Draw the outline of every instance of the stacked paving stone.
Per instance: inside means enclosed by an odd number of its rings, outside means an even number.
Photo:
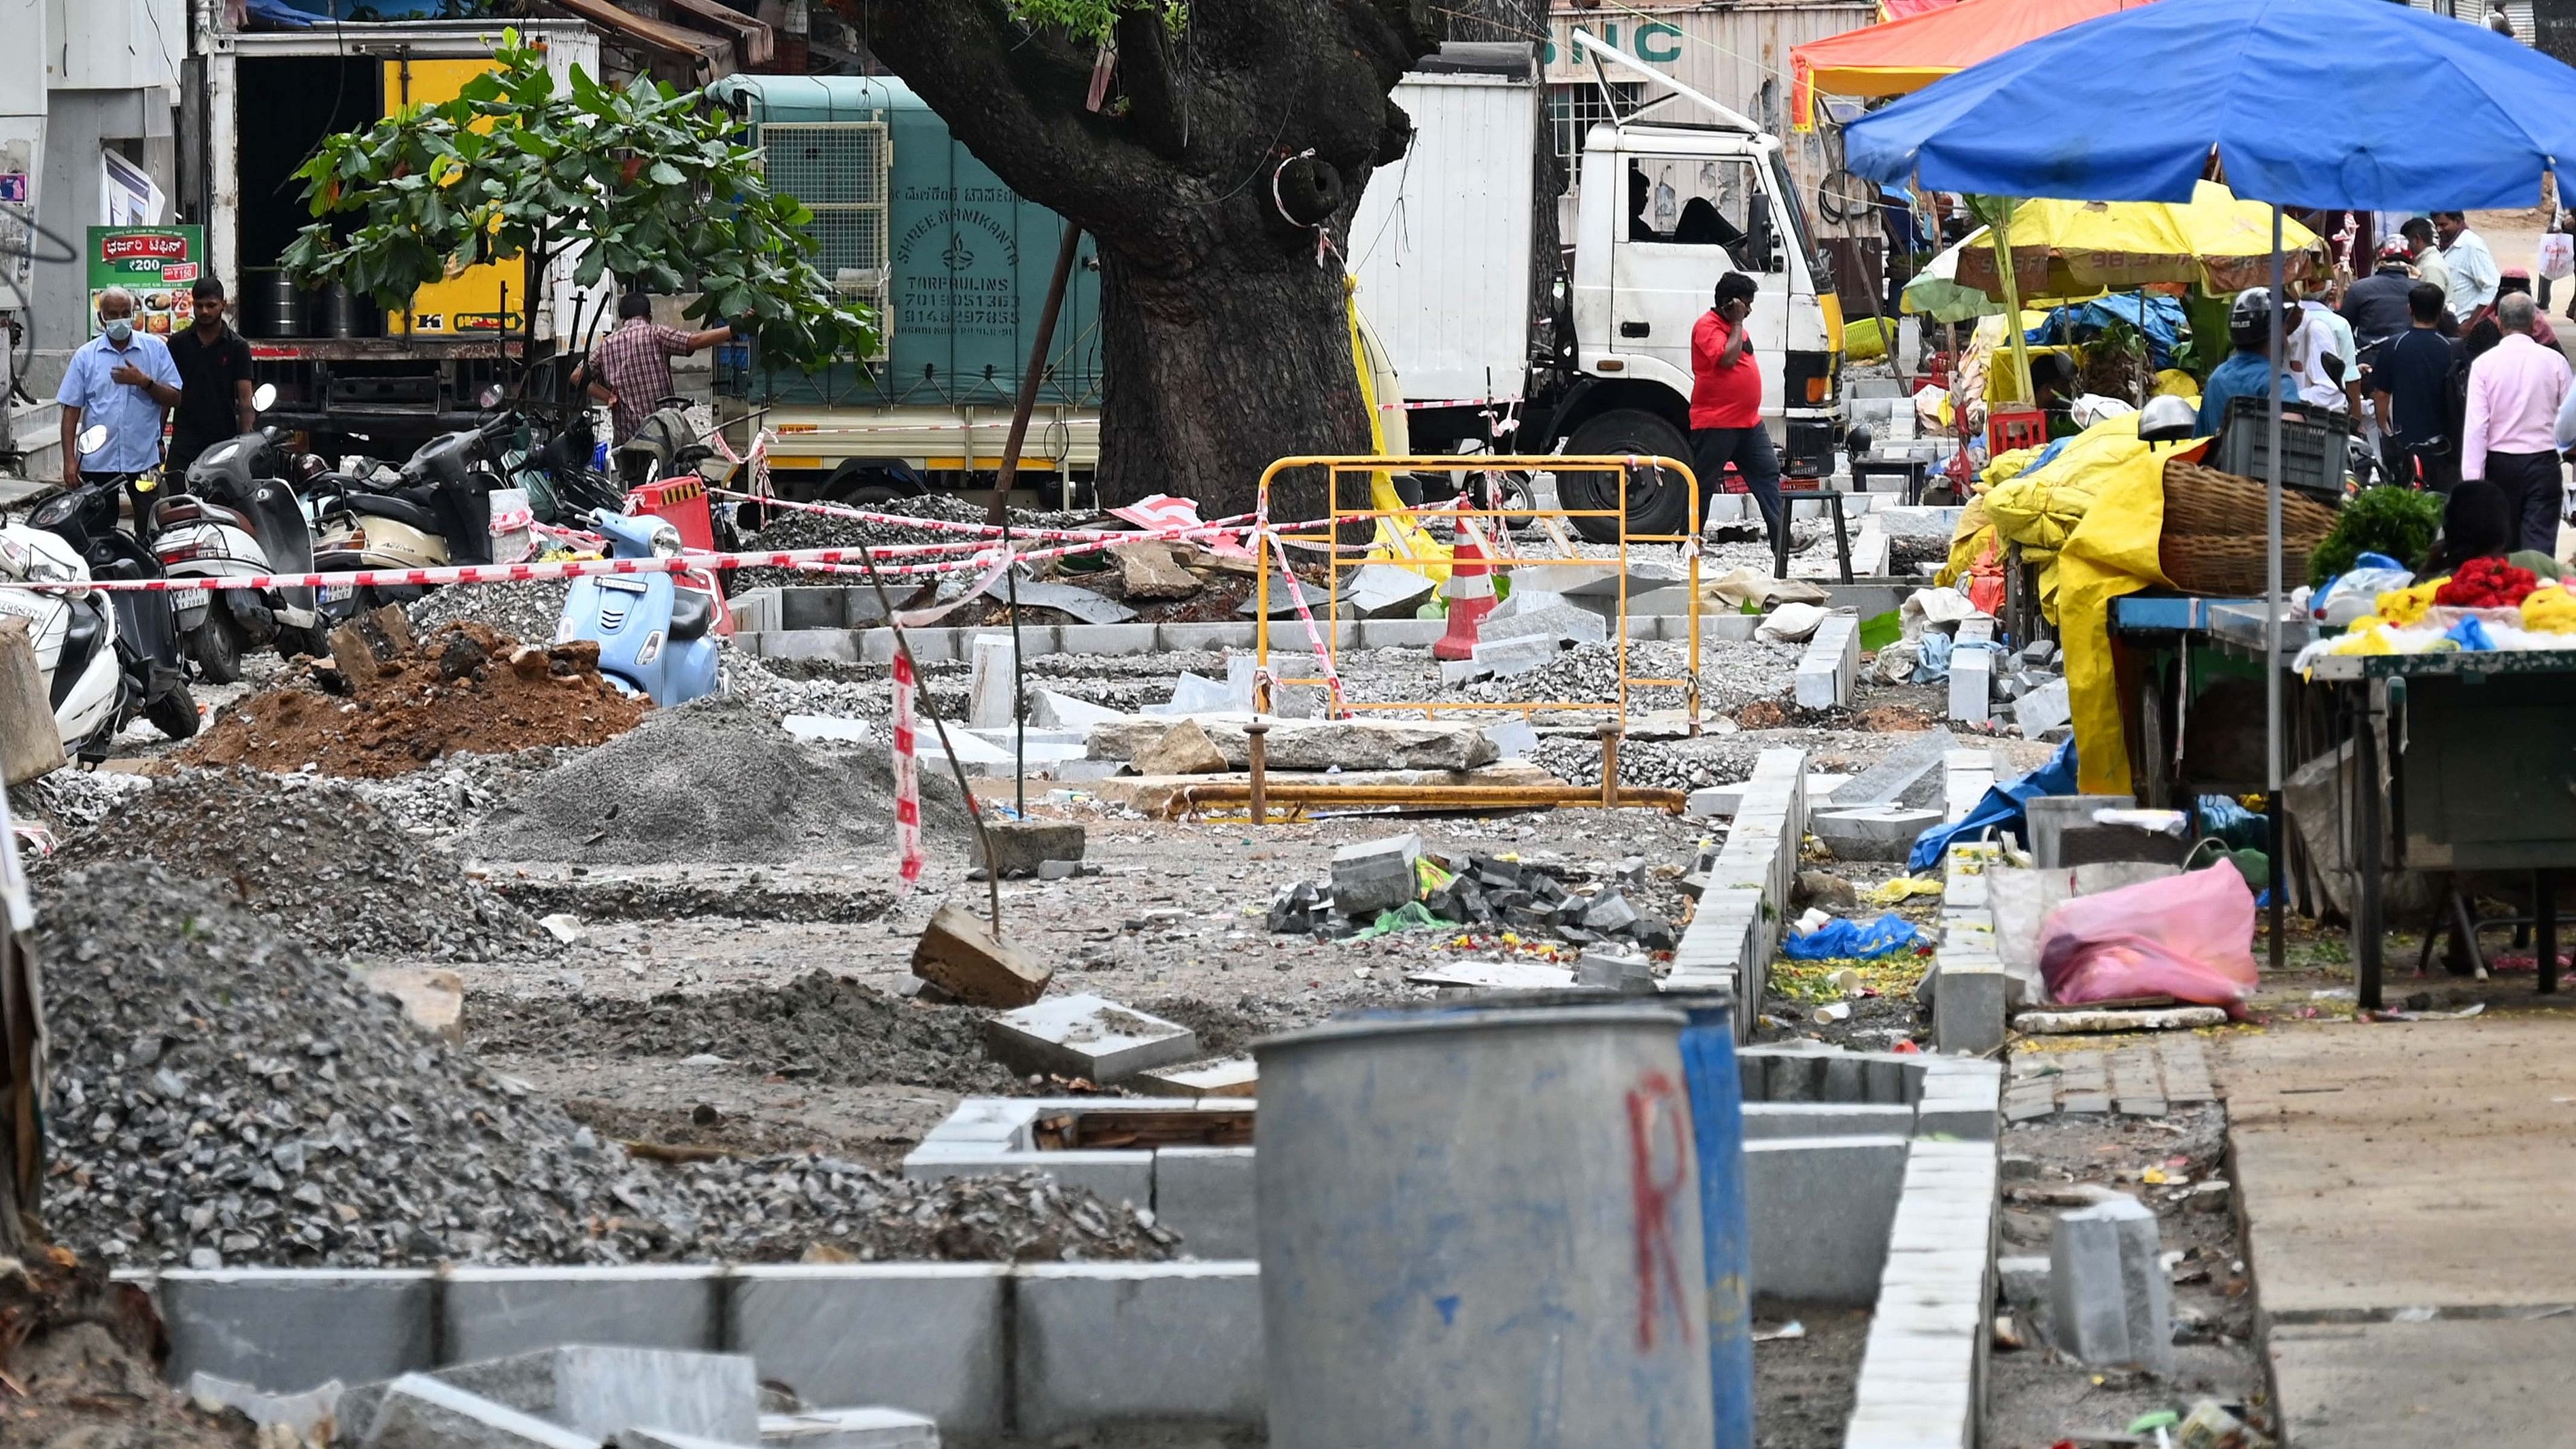
[[[1916,1140],[1910,1149],[1845,1441],[1846,1449],[1918,1449],[1922,1446],[1974,1445],[1983,1413],[1990,1333],[1987,1318],[1994,1292],[1998,1163],[1994,1142]]]
[[[1830,614],[1819,623],[1799,664],[1795,682],[1795,700],[1801,708],[1829,709],[1849,706],[1858,676],[1860,660],[1859,621],[1853,614]]]
[[[1736,994],[1738,1039],[1747,1039],[1763,998],[1768,964],[1777,948],[1794,889],[1799,852],[1807,826],[1805,751],[1782,748],[1763,751],[1744,790],[1724,845],[1694,873],[1704,880],[1695,916],[1681,938],[1665,988],[1670,991],[1726,989]]]
[[[1945,887],[1940,940],[1931,981],[1935,1048],[1945,1054],[1962,1052],[1981,1056],[1999,1050],[2004,1043],[2008,977],[1997,949],[1984,872],[2004,859],[2000,845],[1953,843],[1945,858]]]

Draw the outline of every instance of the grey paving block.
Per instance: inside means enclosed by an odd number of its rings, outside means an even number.
[[[2134,1199],[2121,1197],[2091,1207],[2060,1213],[2055,1222],[2050,1251],[2051,1327],[2058,1346],[2093,1365],[2133,1365],[2168,1374],[2174,1365],[2168,1276],[2160,1260],[2160,1237],[2155,1211]]]
[[[987,1043],[995,1056],[1020,1072],[1047,1073],[1106,1084],[1147,1069],[1195,1059],[1199,1054],[1194,1031],[1087,992],[1050,997],[986,1020]]]
[[[1946,950],[1940,952],[1934,986],[1934,1038],[1937,1049],[1945,1054],[1960,1052],[1980,1054],[1996,1050],[2004,1044],[2007,987],[2009,979],[1997,959],[1957,956]]]
[[[473,1362],[568,1344],[606,1344],[694,1351],[717,1350],[721,1268],[709,1266],[651,1266],[559,1270],[462,1268],[449,1271],[442,1304],[445,1355],[452,1362]]]
[[[1915,1109],[1902,1104],[1747,1102],[1741,1111],[1745,1140],[1830,1136],[1905,1136],[1915,1130]]]
[[[1017,1431],[1026,1436],[1047,1436],[1093,1426],[1188,1421],[1257,1426],[1264,1421],[1266,1401],[1262,1344],[1262,1313],[1257,1264],[1027,1264],[1018,1271],[1014,1293]]]
[[[1155,1151],[1153,1208],[1161,1224],[1183,1234],[1182,1250],[1202,1260],[1254,1259],[1259,1255],[1254,1188],[1254,1149],[1225,1147],[1165,1147]]]
[[[165,1372],[177,1383],[199,1370],[273,1393],[298,1393],[334,1379],[349,1385],[385,1380],[434,1366],[434,1273],[427,1270],[273,1270],[164,1271],[159,1278],[159,1301],[172,1346]]]
[[[939,1426],[930,1417],[884,1406],[839,1409],[824,1409],[794,1414],[761,1416],[760,1428],[762,1449],[940,1449]]]
[[[442,1383],[603,1441],[629,1427],[648,1426],[740,1444],[757,1442],[760,1387],[751,1356],[597,1345],[572,1345],[440,1368],[430,1375]]]
[[[785,1382],[810,1404],[888,1404],[931,1416],[948,1433],[967,1439],[1000,1436],[1009,1426],[1006,1305],[1009,1299],[1009,1267],[989,1264],[906,1263],[821,1266],[789,1265],[737,1268],[729,1277],[731,1349],[755,1359],[761,1377]]]
[[[1905,1167],[1907,1139],[1894,1137],[1818,1137],[1747,1142],[1745,1149],[1745,1179],[1755,1291],[1785,1299],[1867,1307],[1875,1300]]]
[[[1157,647],[1157,625],[1145,623],[1065,625],[1061,629],[1061,647],[1064,653],[1110,655],[1149,653]]]

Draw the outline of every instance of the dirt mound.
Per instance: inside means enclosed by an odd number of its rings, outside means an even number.
[[[633,728],[650,709],[645,702],[622,695],[597,672],[597,645],[586,641],[544,648],[527,647],[477,621],[448,623],[416,644],[351,666],[310,668],[221,712],[211,730],[179,752],[180,759],[200,764],[241,765],[288,774],[307,767],[335,776],[382,778],[416,771],[454,753],[505,754],[533,746],[600,744]]]
[[[10,1392],[0,1394],[0,1444],[79,1449],[253,1449],[258,1430],[240,1413],[205,1414],[161,1381],[154,1362],[165,1335],[147,1293],[137,1285],[109,1281],[106,1266],[57,1251],[25,1260],[0,1262],[0,1373]]]
[[[410,1027],[393,1003],[311,955],[217,890],[146,864],[121,863],[53,880],[36,928],[52,1035],[49,1105],[54,1163],[41,1209],[58,1238],[113,1265],[385,1266],[453,1261],[505,1264],[796,1259],[803,1256],[980,1258],[1167,1258],[1176,1237],[1090,1195],[1029,1176],[915,1184],[839,1159],[808,1154],[668,1167],[636,1160],[472,1057]]]
[[[893,826],[893,768],[883,748],[848,749],[798,742],[764,713],[738,701],[713,697],[657,713],[634,731],[527,781],[484,820],[473,847],[484,858],[607,864],[674,862],[775,862],[882,852],[890,848]],[[920,771],[925,835],[959,837],[969,827],[954,785],[926,768]]]
[[[154,861],[173,872],[218,883],[227,899],[249,906],[316,955],[378,959],[424,955],[478,961],[509,953],[560,951],[531,915],[468,879],[446,853],[425,847],[366,801],[353,785],[306,776],[268,776],[245,770],[192,770],[160,781],[126,799],[92,827],[67,833],[56,856],[38,868],[42,877],[95,865],[115,867]]]
[[[575,1051],[602,1055],[677,1057],[713,1054],[760,1075],[782,1074],[844,1085],[896,1083],[972,1093],[1006,1092],[1016,1084],[1015,1075],[986,1056],[981,1018],[967,1008],[909,1003],[829,972],[814,971],[782,987],[746,988],[708,993],[666,993],[647,1000],[539,999],[479,1001],[472,1018],[475,1049],[496,1054]]]

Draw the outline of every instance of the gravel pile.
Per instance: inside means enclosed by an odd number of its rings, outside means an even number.
[[[392,1002],[311,956],[217,890],[146,864],[121,864],[64,876],[46,895],[37,930],[51,1019],[53,1155],[43,1211],[61,1242],[119,1265],[401,1266],[448,1260],[492,1264],[797,1259],[819,1247],[858,1258],[1166,1258],[1176,1238],[1124,1210],[1034,1177],[915,1184],[832,1158],[803,1155],[664,1168],[634,1160],[514,1083],[407,1025]]]
[[[100,822],[130,795],[149,788],[150,778],[126,773],[107,773],[68,768],[58,769],[9,791],[10,808],[15,819],[40,820],[59,830],[90,826]]]
[[[883,852],[893,830],[892,768],[887,751],[877,747],[842,748],[798,742],[778,728],[773,718],[745,703],[718,696],[654,712],[637,729],[527,780],[485,818],[474,839],[474,852],[487,858],[609,864],[688,862],[776,862]],[[926,835],[958,834],[967,826],[955,789],[924,769],[921,776]]]
[[[434,590],[409,606],[407,613],[415,636],[428,639],[440,627],[451,622],[476,621],[519,640],[540,642],[555,639],[570,584],[567,580],[536,580],[504,584],[447,586]]]
[[[1757,746],[1727,746],[1713,741],[1672,742],[1630,739],[1620,743],[1620,782],[1628,787],[1691,790],[1748,779]],[[1529,756],[1530,761],[1573,786],[1596,786],[1601,779],[1600,748],[1597,741],[1550,737],[1541,739]]]
[[[436,767],[382,780],[351,781],[358,794],[410,834],[442,839],[468,827],[512,795],[530,777],[552,768],[578,752],[570,747],[531,748],[508,755],[463,754],[449,757]]]
[[[273,776],[245,770],[191,770],[161,780],[90,828],[71,833],[43,870],[50,875],[96,865],[121,869],[152,861],[175,873],[207,880],[318,955],[373,960],[434,956],[447,961],[479,961],[562,949],[527,914],[466,877],[448,855],[423,846],[347,784],[314,776]]]
[[[844,1085],[896,1083],[967,1093],[1008,1092],[1017,1079],[986,1056],[981,1015],[963,1007],[913,1004],[825,971],[814,971],[783,986],[742,988],[704,993],[666,993],[647,1000],[532,997],[479,1002],[474,1025],[474,1048],[490,1054],[532,1053],[672,1057],[717,1055],[759,1076],[780,1075]]]

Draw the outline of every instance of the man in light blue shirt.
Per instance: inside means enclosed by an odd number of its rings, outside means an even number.
[[[133,487],[133,477],[161,464],[164,416],[179,401],[181,378],[161,338],[134,331],[132,296],[120,288],[101,292],[97,308],[102,334],[74,352],[59,389],[64,481],[69,486],[77,475],[91,479],[124,478],[132,502],[138,538],[144,531],[146,497]],[[105,427],[108,437],[100,449],[85,456],[78,451],[77,436],[91,423]]]

